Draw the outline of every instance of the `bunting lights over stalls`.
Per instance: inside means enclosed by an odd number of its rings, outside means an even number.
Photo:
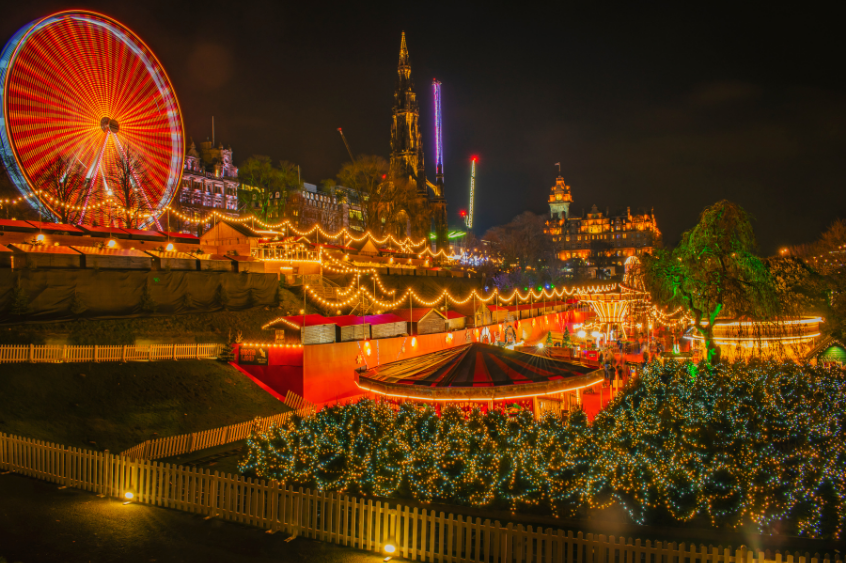
[[[24,197],[49,220],[58,220],[57,206],[62,205],[76,211],[73,223],[126,224],[126,214],[145,217],[140,227],[151,225],[166,208],[180,183],[185,146],[182,119],[178,101],[163,67],[145,43],[126,27],[107,16],[89,11],[64,11],[37,20],[17,31],[0,54],[0,78],[2,85],[0,132],[0,157],[13,183]],[[84,188],[63,203],[36,188],[59,157],[80,164]],[[120,190],[117,181],[121,161],[136,158],[144,163],[143,178],[134,170],[128,173],[131,189]]]
[[[529,301],[540,304],[544,301],[566,296],[585,295],[599,291],[615,288],[618,284],[611,284],[604,286],[592,286],[584,288],[557,288],[545,289],[536,292],[533,288],[522,294],[516,289],[508,296],[501,296],[497,289],[485,297],[473,290],[462,299],[456,297],[447,290],[443,290],[440,295],[433,300],[425,300],[411,288],[407,288],[404,294],[391,301],[383,301],[370,292],[366,287],[356,287],[356,281],[345,289],[343,296],[350,295],[345,301],[332,301],[324,299],[322,295],[309,285],[304,286],[307,295],[318,305],[325,308],[340,309],[358,304],[363,296],[384,310],[394,309],[408,304],[410,298],[414,303],[427,307],[433,307],[443,304],[445,300],[454,305],[463,305],[474,299],[479,302],[486,303],[496,300],[496,304],[509,303],[515,301],[525,303]],[[274,319],[263,326],[263,329],[275,324],[280,319]]]
[[[344,227],[335,233],[330,233],[324,230],[318,223],[305,230],[300,230],[291,224],[291,221],[287,219],[277,224],[266,223],[259,218],[254,216],[235,218],[222,214],[217,211],[211,211],[205,217],[197,218],[183,214],[177,210],[168,206],[165,210],[170,212],[181,220],[195,224],[211,222],[215,218],[221,222],[232,222],[242,224],[256,224],[267,229],[283,230],[285,233],[273,231],[257,231],[253,228],[254,232],[269,232],[273,234],[284,234],[289,231],[298,236],[307,237],[315,232],[327,239],[335,240],[343,237],[351,241],[358,242],[369,239],[376,244],[384,244],[389,241],[399,246],[419,247],[427,243],[426,239],[414,240],[409,237],[400,241],[390,234],[380,238],[368,231],[358,236]],[[309,239],[305,241],[312,243]]]

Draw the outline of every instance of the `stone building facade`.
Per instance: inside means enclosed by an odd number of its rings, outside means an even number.
[[[221,143],[216,146],[210,141],[200,142],[199,151],[193,140],[189,143],[186,153],[180,189],[174,198],[172,206],[183,215],[193,218],[207,218],[213,210],[231,218],[238,218],[238,191],[239,187],[238,168],[234,166],[232,159],[232,148],[225,148]],[[171,229],[197,234],[198,225],[190,221],[184,221],[175,216],[170,218]],[[205,229],[200,226],[200,232]]]
[[[660,243],[661,235],[653,210],[632,213],[631,207],[613,211],[609,208],[602,212],[595,204],[589,211],[583,211],[578,215],[571,213],[570,207],[573,201],[570,186],[566,185],[562,177],[558,177],[549,197],[550,219],[546,222],[545,233],[550,236],[559,258],[563,260],[578,258],[603,266],[610,265],[622,266],[626,257],[639,255],[650,252]]]
[[[309,228],[315,224],[320,224],[323,230],[333,233],[345,227],[350,228],[349,205],[337,196],[318,191],[314,184],[303,183],[303,189],[295,191],[289,193],[288,200],[289,209],[287,213],[292,222],[296,223],[301,230]]]

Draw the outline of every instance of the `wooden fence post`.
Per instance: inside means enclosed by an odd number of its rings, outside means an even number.
[[[93,360],[95,363],[98,362],[98,346],[96,345],[94,345],[93,356]]]
[[[102,473],[100,481],[101,485],[99,493],[105,496],[111,496],[112,471],[111,466],[112,456],[107,448],[104,452],[103,462],[101,468]]]
[[[176,353],[176,344],[173,344],[172,347],[172,357],[173,361],[175,361],[177,360]]]
[[[66,361],[67,357],[67,345],[63,345],[62,350],[62,358],[61,358],[63,363]]]
[[[29,361],[30,363],[34,362],[34,344],[30,344],[29,351]]]
[[[62,445],[63,471],[63,483],[64,487],[68,487],[70,484],[70,480],[69,476],[70,470],[69,451],[66,446]]]
[[[124,363],[126,362],[127,346],[128,345],[123,345],[122,350],[122,362]]]

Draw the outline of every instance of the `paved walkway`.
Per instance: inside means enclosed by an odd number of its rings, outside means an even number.
[[[214,519],[206,521],[202,517],[173,510],[136,504],[124,505],[117,499],[103,499],[89,493],[73,489],[59,489],[56,485],[12,474],[0,475],[0,557],[5,557],[8,562],[37,563],[117,562],[121,563],[234,562],[284,563],[289,562],[372,563],[383,560],[381,556],[301,538],[285,543],[286,535],[282,533],[269,535],[260,529]]]

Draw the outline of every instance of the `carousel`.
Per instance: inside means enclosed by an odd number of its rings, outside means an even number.
[[[451,402],[456,403],[487,403],[490,409],[496,402],[517,403],[530,403],[536,415],[545,410],[569,410],[569,405],[580,403],[581,391],[603,382],[604,376],[601,370],[580,362],[564,361],[476,342],[380,365],[369,369],[365,366],[355,371],[355,382],[363,392],[398,400]]]

